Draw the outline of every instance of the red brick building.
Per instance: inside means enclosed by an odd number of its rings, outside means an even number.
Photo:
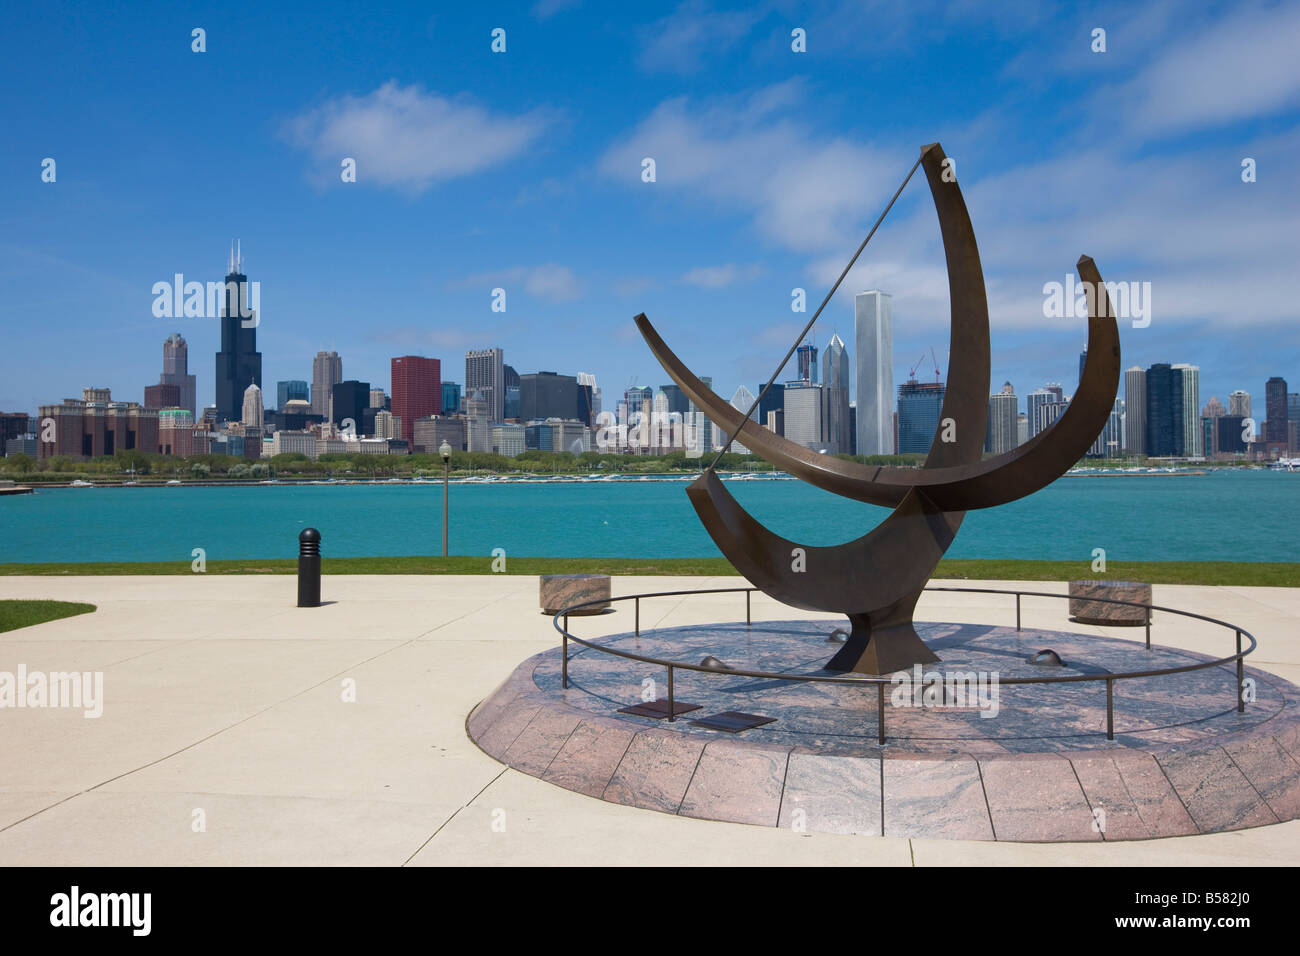
[[[181,406],[181,389],[179,385],[173,384],[158,384],[144,387],[144,407],[150,409],[174,408]]]
[[[38,458],[45,459],[60,455],[75,458],[87,458],[113,455],[120,450],[137,450],[147,453],[156,453],[158,449],[158,410],[146,408],[135,402],[112,402],[107,389],[86,389],[82,395],[103,400],[65,399],[61,405],[43,405],[39,407],[38,426]],[[47,420],[54,420],[52,436],[47,428]]]
[[[158,452],[164,455],[183,457],[189,457],[195,453],[194,444],[194,434],[195,426],[193,418],[188,409],[176,408],[168,408],[159,412]],[[165,387],[177,388],[175,385]]]
[[[401,421],[401,435],[410,445],[414,445],[414,425],[417,419],[441,414],[441,391],[440,360],[416,356],[404,356],[391,359],[391,413]]]

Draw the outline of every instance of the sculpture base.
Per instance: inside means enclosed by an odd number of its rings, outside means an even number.
[[[646,692],[666,697],[666,669],[570,645],[569,687],[561,688],[559,647],[531,657],[469,715],[467,733],[487,754],[526,774],[605,801],[705,819],[829,832],[928,838],[1041,842],[1132,840],[1233,830],[1300,818],[1300,688],[1268,672],[1246,667],[1257,697],[1241,714],[1236,708],[1234,667],[1216,667],[1161,677],[1122,679],[1114,684],[1114,741],[1106,739],[1106,689],[1102,682],[1011,685],[962,701],[926,689],[959,671],[1004,678],[1044,675],[1029,659],[1049,647],[1064,661],[1060,676],[1165,668],[1206,660],[1206,655],[1133,641],[1053,631],[972,625],[917,623],[916,629],[944,661],[915,669],[886,689],[886,743],[880,746],[876,687],[745,678],[720,672],[675,671],[675,699],[701,708],[674,721],[616,713]],[[666,659],[698,661],[708,653],[732,668],[821,674],[835,649],[825,639],[841,618],[818,621],[701,625],[601,638],[606,646]],[[736,733],[709,730],[690,721],[736,711],[775,721]]]
[[[830,671],[853,672],[871,675],[884,675],[907,669],[917,664],[939,663],[940,659],[922,640],[911,621],[909,608],[905,621],[893,624],[883,622],[873,625],[872,616],[865,614],[848,614],[852,629],[844,645],[825,666]]]

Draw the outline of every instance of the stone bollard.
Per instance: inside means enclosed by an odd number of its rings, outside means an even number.
[[[321,536],[318,530],[307,527],[299,535],[300,548],[298,568],[298,607],[320,607],[321,564],[320,547]]]

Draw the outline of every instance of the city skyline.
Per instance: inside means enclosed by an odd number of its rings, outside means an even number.
[[[1188,363],[1156,363],[1147,370],[1135,366],[1124,373],[1123,398],[1118,398],[1112,422],[1093,448],[1094,455],[1109,444],[1112,451],[1198,458],[1219,447],[1217,433],[1202,417],[1225,417],[1253,407],[1248,389],[1229,392],[1230,413],[1214,395],[1202,411],[1199,368]],[[315,413],[322,385],[328,388],[327,423],[352,418],[360,434],[375,435],[377,421],[383,421],[383,438],[401,438],[413,448],[416,420],[444,413],[440,358],[409,355],[391,358],[388,391],[354,379],[339,383],[343,358],[336,352],[318,352],[313,361],[313,387],[304,396],[302,379],[277,381],[277,411],[283,412],[288,395],[309,400]],[[822,359],[822,383],[816,380],[818,349],[808,341],[799,346],[796,376],[783,384],[812,389],[820,406],[814,410],[798,399],[793,420],[783,414],[800,441],[836,454],[849,451],[831,433],[848,427],[850,376],[847,349],[838,335],[833,335]],[[601,391],[592,372],[573,376],[542,371],[523,375],[524,399],[520,407],[518,384],[509,418],[524,422],[571,419],[594,424]],[[248,350],[260,368],[261,354],[255,351],[255,323],[240,318],[250,314],[240,297],[248,295],[235,243],[224,288],[223,349],[216,355],[217,376],[234,366],[230,352]],[[493,410],[493,392],[510,405],[508,381],[522,381],[498,347],[466,351],[466,379],[477,381],[472,391],[485,403],[489,429],[505,421]],[[181,388],[187,380],[192,393],[194,375],[185,375],[187,342],[176,332],[164,341],[164,371],[159,384],[144,386],[144,408],[183,409]],[[915,380],[918,362],[894,396],[895,430],[910,432],[906,442],[898,439],[900,453],[927,450],[939,407],[926,400],[925,422],[918,430],[914,412],[903,413],[928,387]],[[1025,420],[1028,438],[1052,424],[1065,411],[1069,399],[1060,383],[1048,383],[1025,394]],[[1273,375],[1265,383],[1266,402],[1276,417],[1264,423],[1263,440],[1286,443],[1289,436],[1287,420],[1295,421],[1300,395],[1288,392],[1285,378]],[[855,296],[856,319],[876,326],[877,352],[856,356],[858,368],[871,368],[889,342],[889,295],[875,291]],[[240,396],[238,413],[228,414],[214,404],[207,407],[217,419],[263,427],[262,390],[254,380]],[[636,389],[658,414],[686,410],[676,385]],[[1019,400],[1010,381],[998,392],[990,392],[990,410],[998,399],[1008,399],[1018,416]],[[730,402],[743,411],[755,398],[743,382]],[[992,418],[985,450],[994,451],[1007,441],[994,436]],[[111,393],[111,387],[83,387],[83,395]],[[941,369],[936,366],[934,387],[942,400]],[[256,412],[250,417],[249,394],[256,391]],[[334,414],[340,393],[345,396],[342,415]],[[1087,358],[1086,347],[1079,355],[1080,370]],[[1148,372],[1155,372],[1159,381],[1147,382]],[[252,324],[242,344],[242,328]],[[1176,423],[1179,435],[1168,434]],[[395,412],[384,410],[395,401]],[[832,413],[843,402],[843,413]],[[627,415],[624,402],[618,416]]]

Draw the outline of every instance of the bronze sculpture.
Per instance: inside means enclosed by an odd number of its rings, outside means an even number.
[[[774,534],[745,511],[724,486],[714,470],[720,454],[688,488],[690,500],[717,547],[751,583],[779,601],[800,608],[847,614],[853,629],[827,668],[879,675],[938,659],[913,628],[912,615],[922,590],[958,530],[966,510],[991,507],[1023,497],[1051,483],[1084,455],[1106,423],[1117,391],[1121,366],[1117,324],[1096,265],[1085,255],[1076,264],[1089,295],[1088,355],[1080,385],[1068,409],[1052,426],[1011,451],[981,462],[987,418],[990,364],[987,302],[977,246],[964,200],[938,143],[923,147],[917,165],[924,167],[940,224],[949,278],[951,318],[949,378],[940,418],[955,423],[954,441],[934,441],[922,469],[868,466],[814,452],[764,428],[706,387],[668,347],[643,313],[635,320],[651,351],[690,400],[729,436],[723,450],[738,438],[751,451],[802,480],[841,496],[895,508],[887,519],[863,537],[832,547],[803,546]],[[795,343],[802,341],[891,207],[893,199]],[[791,553],[803,549],[806,569],[797,572]],[[794,350],[793,346],[767,386],[771,386]]]

